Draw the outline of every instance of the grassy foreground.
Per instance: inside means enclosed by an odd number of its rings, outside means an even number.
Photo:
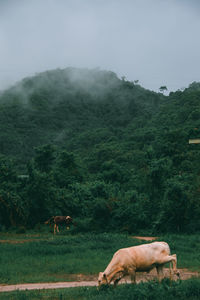
[[[119,248],[138,244],[138,241],[134,240],[127,236],[115,234],[108,234],[101,234],[61,235],[54,236],[50,234],[41,235],[40,238],[27,235],[15,236],[11,236],[9,239],[9,243],[0,243],[0,262],[1,266],[0,271],[0,283],[8,283],[6,284],[17,283],[46,282],[67,281],[73,280],[73,274],[96,274],[105,267],[114,252]],[[21,239],[24,243],[18,243]]]
[[[157,282],[152,282],[142,283],[135,285],[125,285],[117,286],[117,288],[113,288],[113,286],[108,287],[98,290],[94,287],[89,288],[85,287],[79,288],[72,288],[56,290],[34,291],[12,292],[4,293],[0,294],[0,299],[11,300],[23,300],[28,299],[35,300],[39,299],[54,300],[60,299],[75,300],[119,300],[123,299],[130,300],[134,299],[135,300],[176,300],[180,299],[195,300],[199,299],[200,295],[200,279],[192,279],[185,281],[171,282],[167,279],[160,284]]]
[[[37,282],[45,282],[68,281],[74,280],[73,274],[97,275],[99,271],[103,271],[109,262],[114,252],[120,248],[141,244],[144,241],[139,241],[127,235],[109,233],[95,234],[83,234],[73,235],[68,232],[65,234],[54,236],[48,233],[38,235],[30,234],[0,234],[0,240],[6,240],[8,241],[0,244],[0,284],[30,283]],[[172,253],[176,253],[178,258],[178,268],[188,268],[195,271],[200,271],[200,235],[194,235],[188,236],[184,235],[170,235],[159,238],[169,243]]]

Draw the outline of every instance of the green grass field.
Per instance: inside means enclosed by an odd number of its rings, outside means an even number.
[[[94,234],[87,234],[71,235],[70,233],[54,236],[48,233],[38,235],[34,234],[0,234],[0,240],[7,240],[7,242],[0,243],[0,283],[8,284],[21,283],[41,282],[70,281],[74,274],[97,274],[105,269],[114,252],[120,248],[141,244],[145,242],[134,239],[127,235],[114,234],[110,233]],[[178,258],[178,267],[200,272],[200,235],[194,235],[188,236],[184,235],[170,235],[159,238],[169,243],[172,253],[176,253]]]
[[[81,234],[73,235],[69,231],[55,236],[49,233],[33,234],[0,233],[0,240],[4,240],[0,244],[0,284],[30,283],[37,282],[45,282],[68,281],[74,280],[74,274],[97,275],[99,271],[103,271],[109,262],[114,252],[120,248],[132,246],[144,243],[127,235],[109,233],[95,234]],[[4,293],[0,293],[0,299],[100,299],[108,299],[119,299],[115,291],[111,288],[105,291],[97,292],[96,288],[72,288],[61,290],[35,291]],[[200,235],[167,235],[158,239],[169,243],[172,253],[176,253],[178,258],[178,268],[187,268],[191,270],[200,272]],[[147,289],[158,289],[157,283],[146,283]],[[200,280],[194,280],[187,284],[194,285],[196,290],[200,285]],[[134,294],[139,287],[131,287],[127,286],[126,290]],[[180,290],[180,284],[174,283],[174,292]],[[117,287],[120,293],[124,293],[125,287]],[[147,296],[133,299],[157,299],[154,294],[154,298],[144,298]],[[163,291],[172,288],[162,285]],[[132,299],[127,294],[126,299]],[[195,297],[186,299],[197,299]],[[143,286],[141,292],[145,290]],[[168,300],[174,298],[164,298]],[[183,283],[182,287],[187,283]]]
[[[138,241],[134,240],[127,236],[111,234],[102,234],[98,235],[94,234],[70,235],[59,235],[55,236],[48,234],[35,237],[31,235],[23,235],[0,236],[0,239],[5,239],[9,242],[0,244],[0,262],[1,266],[0,271],[0,283],[5,283],[9,284],[14,283],[23,283],[57,281],[64,281],[71,280],[70,276],[73,274],[96,274],[105,267],[114,252],[119,248],[138,244]],[[18,243],[21,239],[24,243]]]
[[[99,290],[95,287],[91,287],[71,288],[54,290],[32,291],[18,291],[14,292],[0,293],[0,299],[5,300],[28,300],[26,299],[35,300],[43,299],[48,300],[92,300],[120,300],[124,299],[129,300],[185,300],[199,300],[200,292],[200,279],[191,279],[184,281],[175,282],[171,282],[167,279],[160,284],[158,282],[154,282],[140,283],[136,285],[119,285],[116,289],[112,286],[103,288]]]

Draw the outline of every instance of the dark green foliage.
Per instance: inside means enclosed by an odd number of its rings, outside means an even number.
[[[36,167],[39,171],[44,173],[49,173],[51,169],[52,164],[54,159],[54,151],[52,146],[50,145],[44,145],[46,146],[36,148],[36,154],[34,160]]]
[[[0,208],[1,206],[0,213],[0,226],[14,226],[25,223],[27,218],[28,210],[27,204],[25,200],[21,191],[23,188],[17,176],[17,174],[13,160],[9,159],[4,156],[0,156]]]
[[[68,68],[63,70],[48,71],[26,79],[0,95],[0,151],[3,161],[0,172],[0,196],[2,208],[0,215],[0,223],[2,227],[19,226],[31,227],[46,220],[52,215],[70,215],[77,220],[77,230],[90,231],[99,231],[112,230],[130,232],[195,232],[200,230],[200,145],[188,145],[189,138],[200,138],[200,84],[195,82],[183,91],[173,92],[168,96],[146,90],[139,85],[119,78],[112,72],[93,70]],[[5,165],[9,166],[11,159],[15,159],[13,165],[6,169]]]

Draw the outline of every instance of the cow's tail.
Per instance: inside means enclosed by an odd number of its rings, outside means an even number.
[[[169,276],[171,282],[173,279],[173,265],[171,260],[169,263]],[[167,254],[170,255],[171,255],[171,251],[169,246],[167,243],[169,253]]]
[[[173,275],[172,266],[172,262],[169,262],[169,271],[170,281],[174,280],[173,279]]]

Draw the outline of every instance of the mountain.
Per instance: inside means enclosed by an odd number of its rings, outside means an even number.
[[[26,78],[16,85],[3,93],[0,97],[0,153],[13,156],[18,158],[20,163],[25,163],[34,155],[34,148],[40,145],[49,143],[75,150],[74,140],[81,135],[81,139],[87,139],[88,131],[91,131],[92,136],[96,135],[97,142],[101,136],[102,141],[106,140],[111,136],[118,136],[117,128],[124,129],[135,120],[141,126],[158,111],[162,96],[146,90],[139,86],[127,81],[120,80],[113,72],[94,70],[68,68],[63,70],[54,70],[38,74],[34,77]],[[91,144],[96,143],[90,136]],[[99,133],[95,134],[97,129]],[[84,131],[86,136],[83,136]]]
[[[0,95],[0,201],[2,208],[0,215],[0,223],[8,227],[20,224],[27,227],[27,219],[32,226],[52,215],[72,215],[77,221],[77,231],[95,230],[115,230],[133,232],[198,232],[200,228],[200,145],[187,143],[192,138],[200,138],[200,83],[193,82],[183,91],[171,92],[168,96],[145,89],[135,82],[119,79],[115,73],[109,71],[68,68],[48,71],[26,78]]]

